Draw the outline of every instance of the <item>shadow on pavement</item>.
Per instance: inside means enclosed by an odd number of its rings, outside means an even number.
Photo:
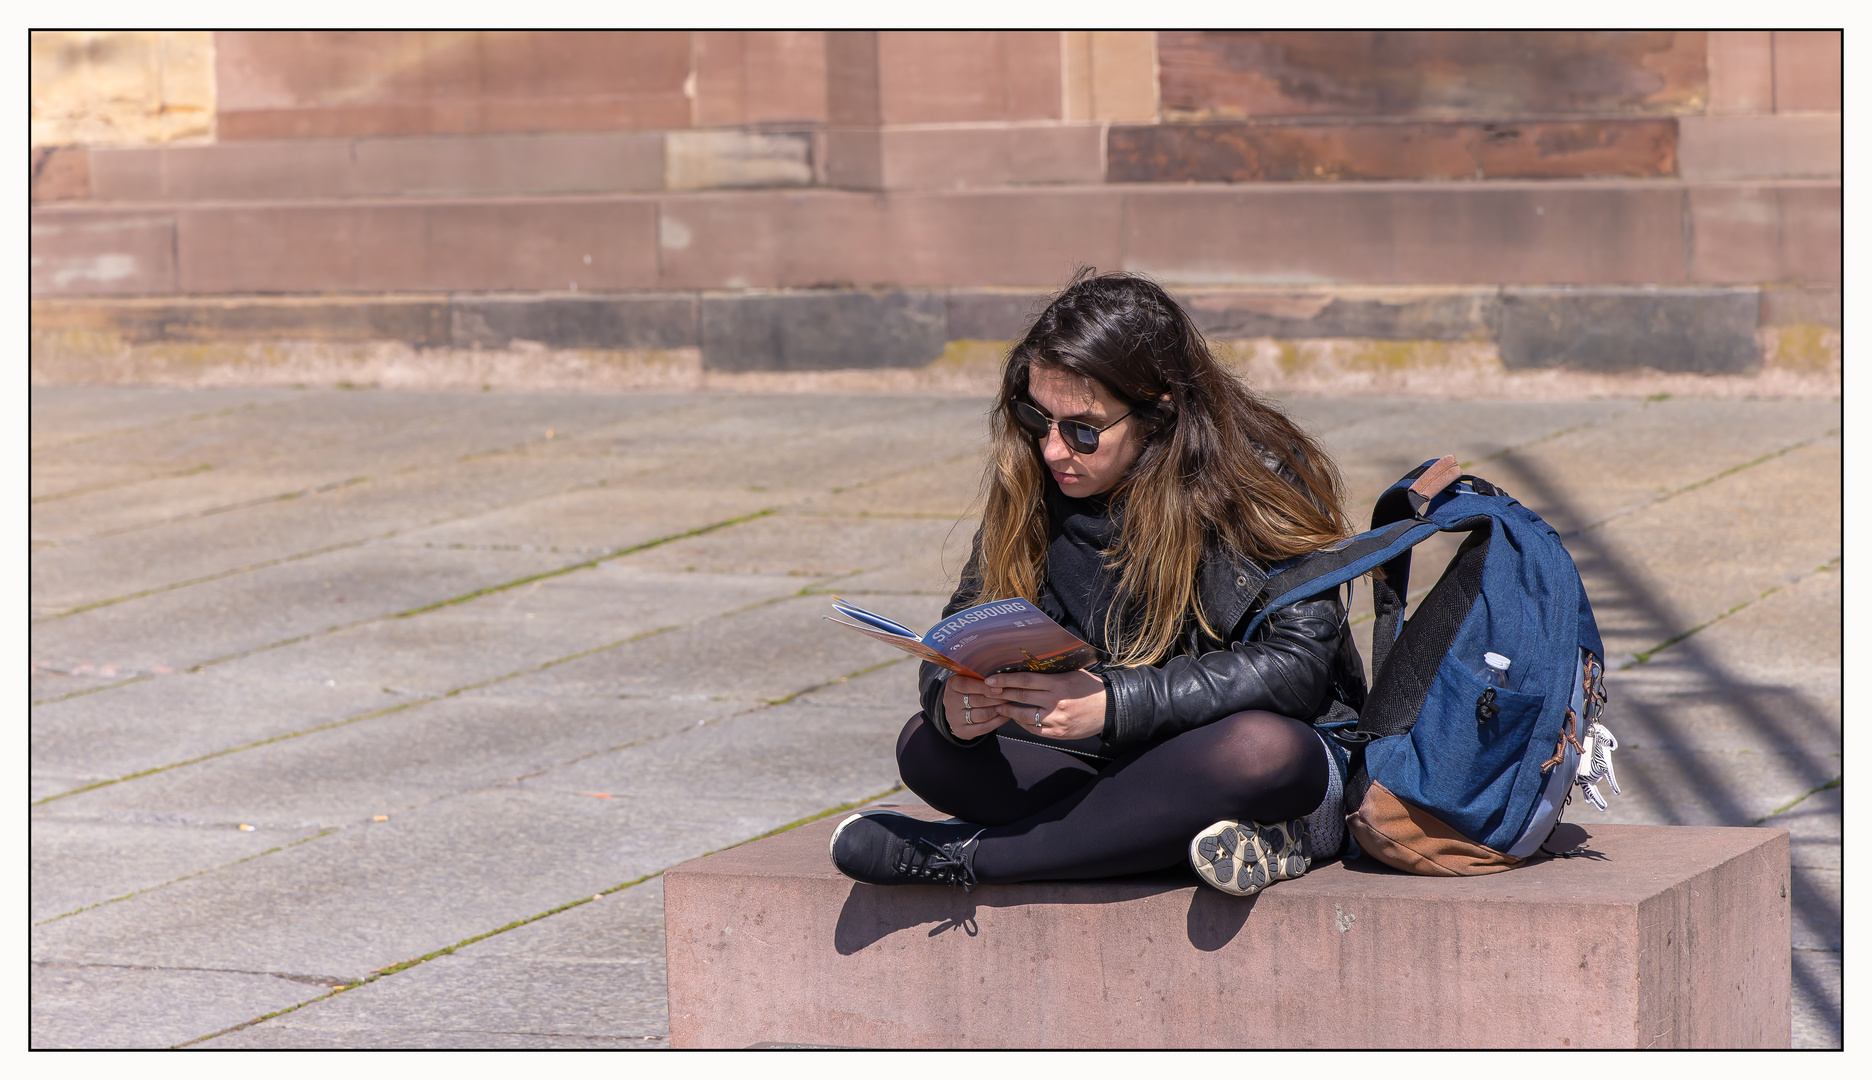
[[[1699,698],[1718,702],[1792,768],[1809,791],[1836,778],[1837,768],[1820,760],[1795,723],[1814,724],[1824,716],[1824,708],[1794,688],[1753,683],[1726,670],[1693,635],[1670,645],[1671,662],[1693,676]],[[1657,642],[1676,632],[1663,600],[1645,588],[1638,575],[1620,564],[1595,531],[1577,530],[1561,534],[1584,580],[1612,583],[1591,597],[1600,624],[1655,628]],[[1665,823],[1753,826],[1762,818],[1749,807],[1733,776],[1711,767],[1712,755],[1684,751],[1670,759],[1675,778],[1658,777],[1657,789],[1669,788],[1674,795],[1651,804]],[[1490,463],[1491,479],[1499,480],[1510,493],[1552,524],[1589,521],[1546,478],[1537,464],[1511,452]],[[1684,717],[1654,701],[1629,697],[1608,701],[1608,712],[1618,716],[1611,726],[1628,741],[1641,732],[1647,745],[1682,748],[1695,743]],[[1837,943],[1844,927],[1840,902],[1808,868],[1797,866],[1791,870],[1793,920]],[[1843,1023],[1835,989],[1821,985],[1814,971],[1797,961],[1793,966],[1796,995],[1821,1009],[1820,1019],[1837,1036]],[[1628,767],[1628,789],[1642,792],[1647,770]]]

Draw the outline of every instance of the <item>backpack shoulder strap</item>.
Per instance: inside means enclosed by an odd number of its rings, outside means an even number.
[[[1269,576],[1260,593],[1265,600],[1243,633],[1243,639],[1249,638],[1271,614],[1291,604],[1347,583],[1402,554],[1408,560],[1408,549],[1439,531],[1435,523],[1407,520],[1362,534],[1342,544],[1303,557],[1282,566]]]
[[[1404,521],[1420,521],[1434,498],[1462,476],[1460,466],[1452,454],[1427,461],[1404,476],[1378,498],[1374,508],[1370,527],[1376,531]],[[1410,548],[1404,548],[1371,573],[1375,619],[1372,646],[1372,668],[1374,675],[1383,668],[1396,637],[1407,598],[1411,559]]]

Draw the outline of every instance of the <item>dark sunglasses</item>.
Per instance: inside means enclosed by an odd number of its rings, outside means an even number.
[[[1085,454],[1096,453],[1100,443],[1100,434],[1130,416],[1129,411],[1103,427],[1097,427],[1075,420],[1055,420],[1032,405],[1021,401],[1015,401],[1012,407],[1012,414],[1018,425],[1038,439],[1044,440],[1052,427],[1057,426],[1066,445],[1075,452]]]

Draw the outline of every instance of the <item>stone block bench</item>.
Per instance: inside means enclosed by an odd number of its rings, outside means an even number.
[[[1393,873],[1365,860],[1330,864],[1245,900],[1212,891],[1182,872],[1094,882],[980,886],[972,894],[939,886],[877,887],[851,882],[831,867],[826,848],[839,816],[680,865],[664,875],[672,1046],[1029,1047],[1787,1047],[1790,1033],[1789,839],[1782,829],[1569,825],[1589,853],[1478,878],[1425,878]]]

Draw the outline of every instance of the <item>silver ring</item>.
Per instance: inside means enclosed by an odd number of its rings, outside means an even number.
[[[970,695],[965,694],[963,698],[965,709],[965,713],[971,706],[970,699]]]
[[[964,716],[964,721],[965,725],[972,725],[972,719],[971,715],[972,711],[969,707],[965,705]]]

